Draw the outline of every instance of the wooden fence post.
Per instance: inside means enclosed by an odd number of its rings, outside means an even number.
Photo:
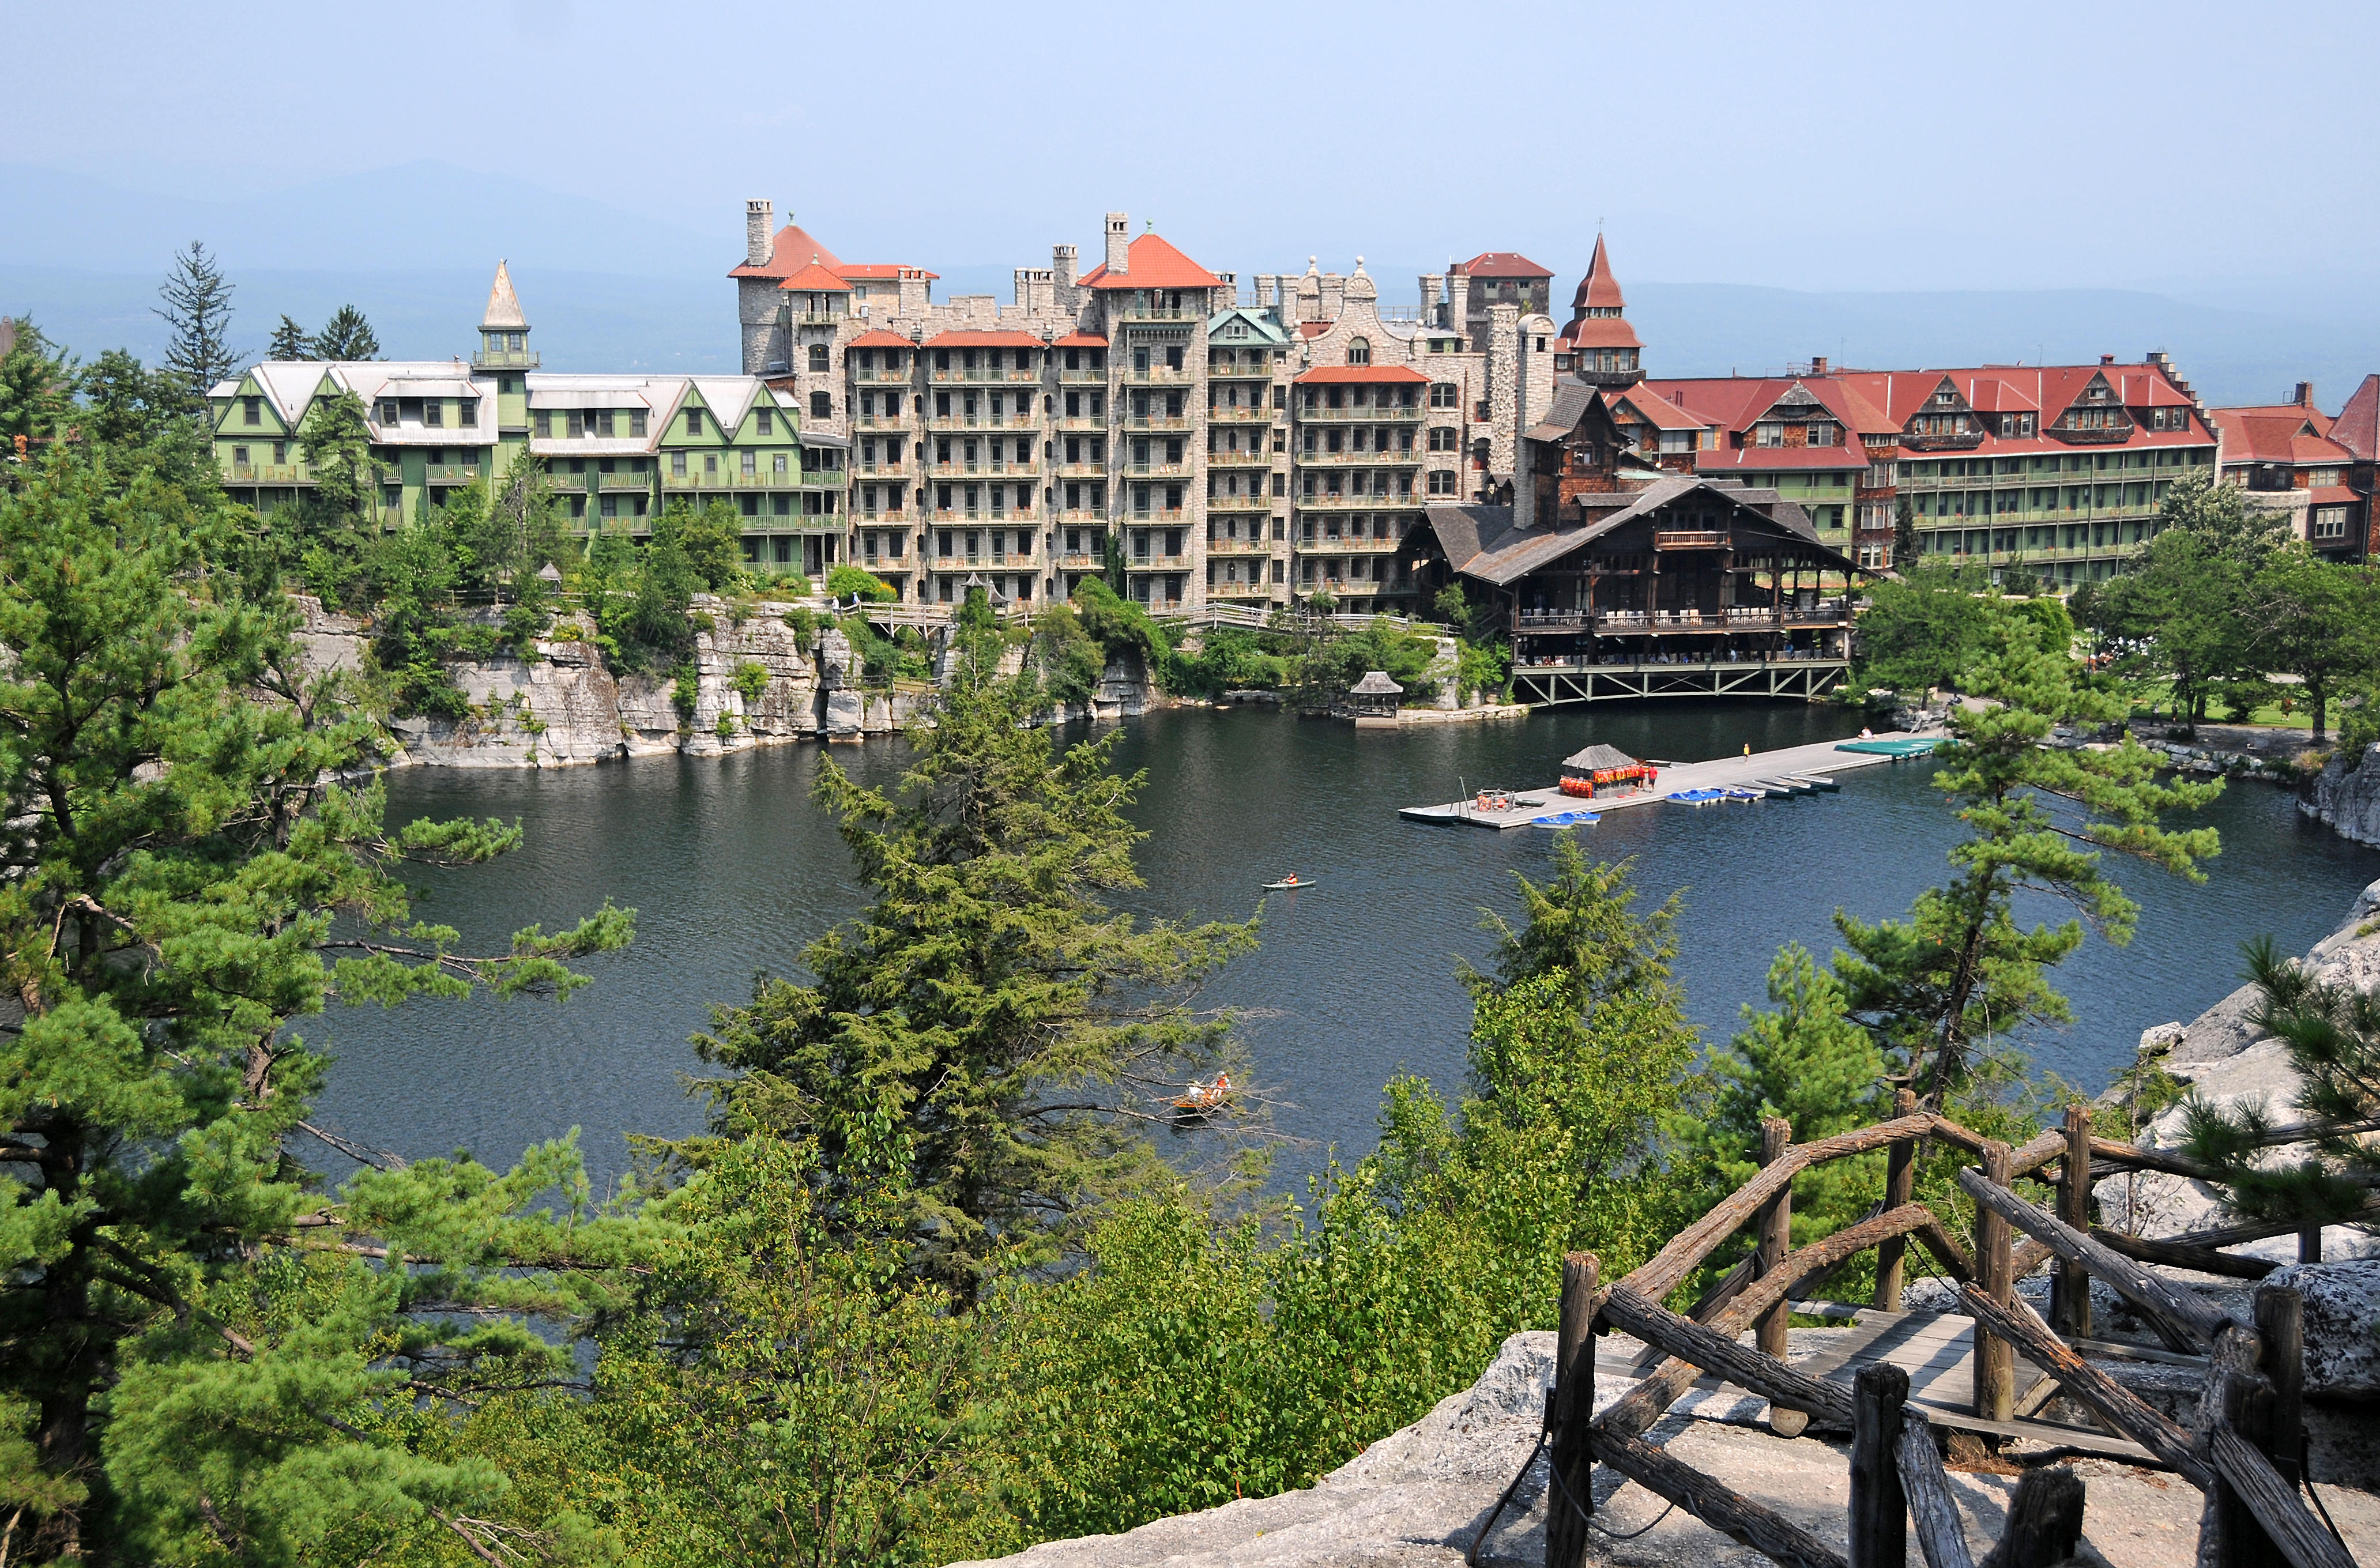
[[[2218,1469],[2215,1486],[2208,1493],[2215,1537],[2214,1568],[2258,1568],[2286,1560],[2231,1479]],[[2256,1376],[2226,1367],[2218,1357],[2211,1371],[2220,1403],[2219,1426],[2227,1426],[2252,1447],[2269,1457],[2274,1437],[2275,1392]],[[2201,1539],[2201,1561],[2205,1561],[2205,1543]]]
[[[1900,1311],[1905,1271],[1906,1237],[1895,1236],[1878,1245],[1876,1251],[1876,1282],[1874,1305],[1881,1311]],[[1884,1211],[1889,1212],[1910,1202],[1913,1192],[1916,1139],[1900,1139],[1889,1146]],[[1894,1118],[1904,1117],[1913,1112],[1916,1100],[1913,1090],[1904,1088],[1895,1091]]]
[[[2265,1451],[2282,1478],[2293,1487],[2300,1483],[2303,1415],[2302,1299],[2298,1290],[2268,1284],[2258,1287],[2253,1299],[2253,1316],[2261,1344],[2260,1367],[2274,1390],[2271,1442]]]
[[[1977,1322],[1973,1330],[1973,1409],[1977,1417],[2006,1422],[2013,1417],[2013,1348]],[[1988,1206],[1977,1203],[1975,1225],[1976,1289],[2004,1308],[2009,1303],[2012,1293],[2012,1230],[2009,1222]],[[2011,1152],[2006,1142],[1986,1139],[1982,1158],[1982,1173],[1986,1181],[2003,1189],[2010,1185]]]
[[[2299,1251],[2299,1262],[2303,1263],[2320,1262],[2323,1258],[2323,1228],[2319,1223],[2302,1227],[2298,1231]]]
[[[1592,1461],[1588,1433],[1594,1414],[1594,1319],[1599,1264],[1594,1254],[1573,1252],[1565,1256],[1560,1302],[1560,1318],[1551,1418],[1550,1489],[1546,1542],[1546,1568],[1582,1568],[1589,1542],[1588,1517],[1593,1513]]]
[[[2060,1218],[2085,1235],[2091,1232],[2091,1113],[2086,1106],[2068,1106],[2065,1115],[2066,1140],[2060,1184]],[[2087,1337],[2094,1331],[2090,1273],[2079,1261],[2060,1258],[2057,1267],[2052,1320],[2061,1333],[2070,1338]]]
[[[1909,1389],[1907,1371],[1887,1361],[1862,1367],[1855,1377],[1853,1395],[1853,1437],[1851,1462],[1849,1568],[1906,1568],[1908,1508],[1895,1457]]]
[[[1780,1267],[1791,1249],[1791,1184],[1783,1185],[1759,1212],[1758,1276],[1767,1276]],[[1762,1353],[1783,1360],[1787,1355],[1790,1305],[1781,1299],[1757,1320],[1756,1345]],[[1791,1124],[1781,1118],[1767,1118],[1762,1122],[1760,1162],[1764,1167],[1783,1157],[1791,1141]]]

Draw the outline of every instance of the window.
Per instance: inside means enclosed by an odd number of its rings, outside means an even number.
[[[719,456],[715,453],[706,453],[704,469],[706,476],[715,476],[718,471],[719,464]]]
[[[684,421],[685,433],[689,436],[700,436],[704,432],[703,411],[696,407],[689,407],[685,411]]]
[[[243,424],[249,426],[258,426],[261,424],[261,396],[243,396]]]
[[[234,446],[232,459],[235,466],[245,467],[250,464],[249,448],[244,445]]]
[[[437,428],[443,426],[443,399],[431,398],[424,400],[422,423],[427,427]]]
[[[647,411],[641,408],[629,410],[629,433],[631,437],[641,438],[647,436]]]
[[[579,439],[587,433],[587,416],[580,410],[573,409],[566,412],[565,434],[567,439]]]
[[[832,395],[822,390],[811,393],[809,400],[809,411],[811,419],[824,420],[832,417]]]
[[[396,423],[398,419],[398,406],[394,400],[382,400],[376,404],[373,419],[376,422],[385,425]],[[246,422],[252,423],[257,422],[253,418]]]
[[[744,476],[752,477],[757,473],[757,453],[747,450],[740,454],[740,468]]]
[[[1443,452],[1456,450],[1459,439],[1456,432],[1451,428],[1439,426],[1430,428],[1427,433],[1427,450],[1434,452]]]
[[[1780,423],[1763,423],[1755,426],[1755,444],[1764,447],[1777,447],[1783,445],[1783,430]]]
[[[810,345],[808,350],[808,369],[813,372],[824,372],[830,371],[830,357],[828,346],[821,344]]]
[[[613,411],[609,409],[592,411],[589,416],[589,434],[608,439],[614,434]]]
[[[1451,495],[1457,493],[1456,474],[1452,470],[1434,469],[1428,475],[1427,490],[1430,495]]]
[[[550,439],[552,435],[552,419],[551,410],[538,410],[533,413],[533,431],[536,437],[541,439]]]
[[[459,411],[458,423],[465,428],[476,428],[479,422],[479,401],[474,398],[461,400],[458,406]]]
[[[770,407],[763,406],[756,409],[755,419],[757,433],[762,436],[773,435],[773,413]]]
[[[2314,509],[2310,521],[2310,538],[2316,541],[2337,541],[2346,539],[2348,508],[2341,506],[2326,506]]]
[[[772,470],[776,475],[783,476],[789,472],[789,459],[787,454],[779,453],[773,456]]]
[[[1350,340],[1347,351],[1347,363],[1352,366],[1367,366],[1371,363],[1370,346],[1366,338],[1356,337]]]

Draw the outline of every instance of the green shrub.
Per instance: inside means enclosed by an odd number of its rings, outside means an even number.
[[[770,672],[766,666],[755,661],[746,660],[737,664],[733,679],[734,687],[742,696],[747,705],[757,704],[770,681]]]
[[[696,665],[689,661],[679,663],[673,672],[672,702],[683,720],[690,720],[697,708],[698,697],[698,673]]]
[[[857,566],[844,562],[833,567],[827,577],[827,593],[838,601],[849,600],[856,595],[868,602],[887,602],[898,599],[897,590],[887,582]]]

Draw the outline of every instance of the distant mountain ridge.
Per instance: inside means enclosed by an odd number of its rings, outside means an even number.
[[[467,354],[495,260],[508,259],[546,365],[556,370],[732,371],[738,368],[734,294],[723,274],[741,252],[735,213],[700,231],[500,176],[419,162],[251,195],[149,194],[54,170],[0,164],[0,208],[20,220],[0,228],[0,314],[26,314],[86,358],[120,346],[152,362],[162,354],[164,329],[148,309],[173,253],[193,237],[208,242],[237,286],[235,340],[257,355],[283,312],[311,328],[348,301],[366,311],[390,356],[430,359]],[[2240,309],[2251,286],[2191,290],[2226,302],[2123,289],[1810,292],[1742,285],[1622,279],[1654,374],[1770,373],[1819,356],[1859,369],[2079,360],[2165,348],[2199,394],[2216,403],[2276,401],[2305,379],[2330,407],[2380,361],[2380,309],[2355,303],[2379,295],[2329,279],[2271,286],[2278,310]],[[1013,264],[1046,264],[1046,256],[1002,263],[881,255],[935,268],[938,298],[976,292],[1009,298]],[[1416,268],[1371,266],[1390,307],[1411,301]],[[855,255],[870,249],[860,236],[835,237]],[[1556,278],[1556,300],[1566,301],[1575,274]],[[1209,265],[1238,267],[1246,258],[1212,257]],[[1580,259],[1539,258],[1558,269]]]

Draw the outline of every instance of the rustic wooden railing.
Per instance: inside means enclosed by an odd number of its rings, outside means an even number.
[[[1552,1489],[1547,1539],[1548,1568],[1578,1568],[1585,1560],[1594,1509],[1593,1465],[1601,1464],[1790,1568],[1901,1568],[1912,1521],[1928,1568],[1973,1568],[1973,1561],[1925,1406],[1911,1403],[1908,1373],[1886,1362],[1861,1368],[1851,1387],[1808,1375],[1785,1361],[1786,1329],[1797,1287],[1814,1286],[1869,1248],[1877,1254],[1875,1307],[1900,1310],[1908,1243],[1913,1238],[1959,1285],[1960,1309],[1973,1320],[1973,1415],[2000,1426],[2018,1416],[2013,1360],[2020,1354],[2044,1373],[2023,1415],[2061,1393],[2204,1494],[2197,1562],[2209,1568],[2245,1568],[2284,1561],[2297,1568],[2352,1568],[2352,1558],[2300,1498],[2301,1307],[2296,1292],[2266,1286],[2257,1292],[2253,1323],[2243,1323],[2139,1266],[2153,1261],[2240,1277],[2259,1277],[2275,1266],[2220,1249],[2291,1228],[2237,1224],[2152,1243],[2091,1225],[2091,1186],[2111,1172],[2143,1169],[2201,1178],[2210,1174],[2183,1158],[2093,1136],[2087,1110],[2070,1110],[2063,1125],[2015,1148],[1921,1110],[1904,1091],[1892,1120],[1797,1146],[1781,1120],[1765,1124],[1760,1172],[1625,1278],[1604,1284],[1592,1254],[1571,1254],[1564,1265],[1555,1378],[1548,1409]],[[1795,1523],[1645,1441],[1644,1435],[1706,1371],[1770,1401],[1772,1430],[1795,1437],[1813,1420],[1852,1431],[1849,1561]],[[2082,1355],[2071,1342],[2090,1339],[2092,1280],[2107,1282],[2176,1351],[2204,1361],[2207,1380],[2188,1428],[2177,1425]],[[1871,1217],[1798,1250],[1790,1247],[1791,1181],[1815,1165],[1878,1149],[1888,1150],[1885,1201]],[[1993,1568],[2063,1562],[2081,1535],[2083,1486],[2070,1467],[2028,1471],[2012,1499]],[[1972,1251],[1912,1195],[1919,1149],[1935,1139],[1975,1156],[1956,1180],[1976,1207]],[[1593,1336],[1612,1329],[1633,1335],[1666,1356],[1600,1416],[1595,1416]],[[1662,1305],[1723,1243],[1751,1225],[1756,1250],[1682,1316]],[[2012,1288],[2043,1263],[2055,1263],[2051,1319],[2046,1322]],[[2016,1194],[2013,1183],[2028,1176],[2056,1189],[2055,1214]],[[2319,1257],[2319,1234],[2301,1239],[2301,1255]]]

